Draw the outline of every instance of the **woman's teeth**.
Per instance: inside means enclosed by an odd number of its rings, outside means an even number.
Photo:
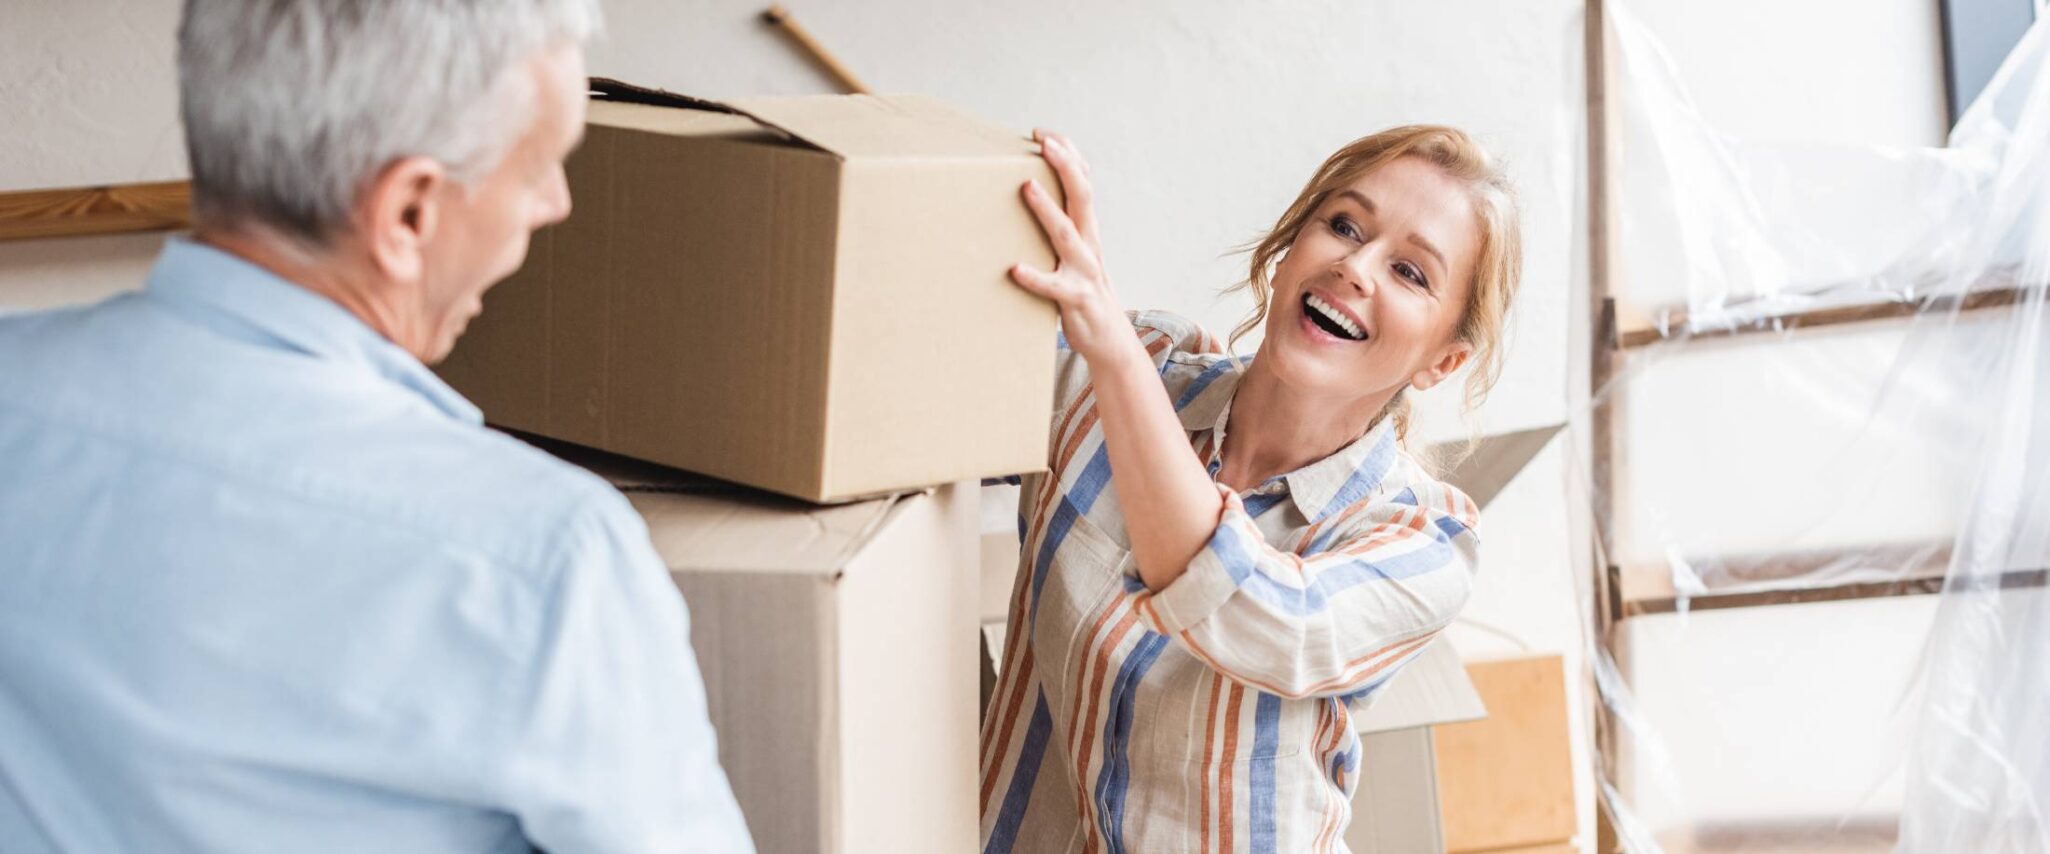
[[[1337,336],[1356,341],[1364,340],[1366,336],[1358,324],[1314,294],[1307,294],[1304,301],[1311,318],[1321,327]]]

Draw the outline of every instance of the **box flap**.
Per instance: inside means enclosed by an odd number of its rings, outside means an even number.
[[[1477,720],[1488,713],[1455,649],[1441,637],[1429,643],[1418,657],[1403,667],[1364,713],[1355,719],[1355,730],[1362,735],[1459,721]]]
[[[521,436],[557,457],[595,473],[622,491],[644,519],[657,553],[673,571],[714,571],[836,575],[883,526],[898,503],[896,497],[829,506],[814,505],[685,472],[569,444]]]
[[[1491,435],[1480,439],[1472,453],[1445,472],[1443,480],[1461,490],[1481,508],[1485,508],[1502,490],[1563,428],[1564,424],[1555,424],[1515,432]],[[1465,443],[1454,441],[1431,446],[1429,455],[1441,459],[1457,459]]]
[[[593,126],[619,128],[675,136],[728,139],[752,143],[778,145],[800,145],[790,141],[779,131],[764,127],[749,117],[727,112],[711,112],[672,108],[638,103],[594,101],[588,106],[587,123]]]
[[[733,108],[719,103],[657,88],[645,87],[606,77],[590,77],[588,83],[589,93],[593,100],[680,108],[718,113],[736,113]]]
[[[629,487],[624,490],[633,506],[645,518],[655,550],[673,571],[771,572],[835,576],[884,523],[897,502],[891,498],[852,504],[818,507],[758,495],[743,498],[647,491],[648,487]]]
[[[816,148],[791,134],[746,115],[725,104],[656,88],[644,87],[609,78],[594,77],[589,80],[590,104],[587,117],[588,124],[680,136],[723,138],[755,143],[778,143]]]
[[[848,158],[920,158],[1037,156],[1037,146],[1027,137],[960,113],[929,97],[914,95],[834,95],[754,98],[731,101],[728,106],[764,124],[817,147]]]

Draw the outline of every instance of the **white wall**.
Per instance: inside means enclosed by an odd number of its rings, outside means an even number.
[[[1226,253],[1267,227],[1325,154],[1349,139],[1394,123],[1446,121],[1468,128],[1508,160],[1525,198],[1528,277],[1513,322],[1508,370],[1476,426],[1495,431],[1563,420],[1584,352],[1584,293],[1575,279],[1580,73],[1579,4],[1568,0],[1468,0],[1423,4],[1313,0],[1291,3],[1048,0],[1033,4],[944,3],[933,0],[793,3],[798,18],[879,91],[923,91],[1020,130],[1046,125],[1072,135],[1096,167],[1110,267],[1127,305],[1179,310],[1222,332],[1246,310],[1214,296],[1241,276],[1241,258]],[[1921,0],[1714,3],[1632,3],[1666,41],[1709,112],[1739,129],[1924,140],[1934,133],[1924,106],[1940,79],[1927,61],[1934,6]],[[175,3],[12,0],[0,38],[0,113],[12,120],[0,143],[0,190],[168,178],[182,176],[171,65]],[[761,6],[736,0],[611,0],[609,37],[591,51],[592,72],[712,97],[830,91],[830,85],[755,17]],[[1551,448],[1487,512],[1483,578],[1468,615],[1539,649],[1565,652],[1578,673],[1581,566],[1575,563],[1568,454]],[[140,280],[158,238],[133,236],[0,244],[0,307],[87,300]],[[1424,404],[1422,431],[1440,439],[1465,432],[1452,401],[1442,395]],[[1456,638],[1470,650],[1507,651],[1485,631],[1461,630]],[[1584,774],[1579,786],[1584,825],[1590,810]],[[1844,85],[1873,97],[1842,99]]]
[[[0,134],[0,191],[180,178],[186,175],[172,64],[177,4],[164,2],[63,2],[59,0],[9,0],[0,31],[0,114],[7,117],[5,134]],[[161,240],[160,236],[124,236],[0,243],[0,310],[47,306],[99,298],[115,290],[136,286]]]

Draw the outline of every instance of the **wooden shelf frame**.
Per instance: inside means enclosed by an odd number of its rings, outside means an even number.
[[[1906,319],[1930,312],[1970,312],[2013,306],[2023,302],[2035,288],[2011,285],[1974,291],[1961,295],[1937,295],[1908,300],[1845,305],[1765,315],[1714,328],[1686,332],[1689,316],[1685,308],[1660,311],[1657,323],[1640,317],[1622,325],[1605,345],[1614,350],[1629,351],[1663,343],[1731,338],[1878,321]],[[1628,314],[1619,308],[1618,314]]]
[[[1623,390],[1612,387],[1635,350],[1715,339],[1776,340],[1774,333],[1908,319],[1930,312],[1973,312],[2020,305],[2038,297],[2045,284],[1986,281],[1967,293],[1779,312],[1691,332],[1685,310],[1663,310],[1655,320],[1619,299],[1624,272],[1619,248],[1620,222],[1611,180],[1616,168],[1620,103],[1613,84],[1617,50],[1605,10],[1614,0],[1586,0],[1584,21],[1586,189],[1589,317],[1589,470],[1592,560],[1588,564],[1592,644],[1628,680],[1631,650],[1625,620],[1678,611],[1683,602],[1689,611],[1765,607],[1976,590],[2050,587],[2050,567],[2017,568],[1989,577],[1947,578],[1951,562],[1950,543],[1900,544],[1863,549],[1703,559],[1697,565],[1713,568],[1704,590],[1680,597],[1663,567],[1626,567],[1613,563],[1618,482],[1629,457],[1620,400]],[[1599,688],[1591,687],[1594,761],[1597,782],[1596,852],[1620,852],[1623,844],[1612,817],[1611,793],[1628,793],[1631,781],[1621,774],[1625,749],[1617,714]],[[1874,828],[1890,833],[1883,817]],[[1864,571],[1834,572],[1854,566]]]
[[[1614,620],[1680,611],[1683,601],[1686,611],[1713,610],[1935,594],[1962,590],[2043,588],[2050,579],[2050,568],[2015,568],[1990,577],[1961,578],[1946,586],[1953,551],[1946,541],[1703,559],[1697,562],[1713,569],[1712,577],[1703,580],[1706,589],[1683,596],[1676,590],[1667,567],[1658,563],[1607,567],[1614,596],[1604,605]],[[1832,568],[1831,577],[1813,584],[1802,582]]]
[[[180,229],[191,226],[189,181],[168,181],[0,193],[0,241]]]

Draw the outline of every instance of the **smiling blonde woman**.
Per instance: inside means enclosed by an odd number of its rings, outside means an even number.
[[[1105,275],[1087,167],[1068,140],[1042,132],[1042,150],[1064,186],[1065,206],[1035,183],[1022,193],[1059,253],[1055,271],[1014,267],[1017,284],[1058,304],[1064,331],[1049,473],[1023,479],[1020,512],[1024,537],[1000,682],[983,725],[982,828],[985,852],[1340,851],[1361,750],[1350,719],[1451,621],[1466,600],[1475,568],[1477,508],[1457,490],[1435,480],[1406,450],[1408,391],[1432,388],[1467,366],[1466,405],[1477,405],[1499,372],[1501,328],[1520,275],[1520,235],[1512,189],[1484,152],[1457,129],[1414,125],[1367,136],[1332,154],[1252,254],[1247,284],[1258,306],[1237,334],[1265,328],[1254,358],[1234,360],[1204,331],[1170,314],[1123,312]]]

